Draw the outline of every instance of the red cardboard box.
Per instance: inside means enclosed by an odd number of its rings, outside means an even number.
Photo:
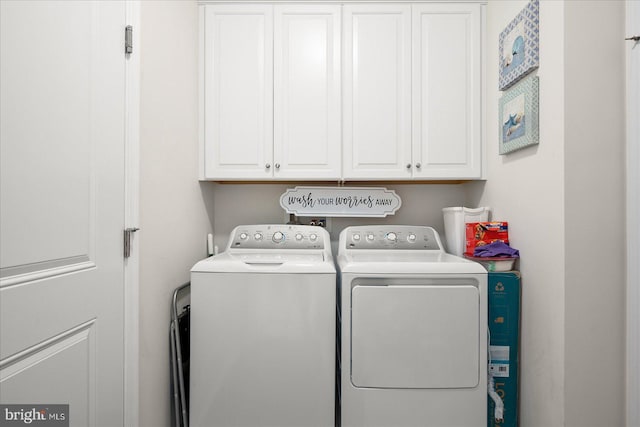
[[[483,246],[498,241],[509,244],[508,231],[508,222],[486,222],[466,223],[466,244],[465,255],[473,257],[475,248],[479,246]]]

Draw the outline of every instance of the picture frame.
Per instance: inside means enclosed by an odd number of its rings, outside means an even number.
[[[535,76],[529,76],[512,87],[499,100],[499,127],[500,131],[499,154],[503,155],[539,143],[539,78]]]
[[[507,26],[500,34],[499,39],[499,90],[507,89],[533,70],[539,67],[539,0],[531,0],[527,5]]]

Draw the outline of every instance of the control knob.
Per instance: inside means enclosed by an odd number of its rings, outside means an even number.
[[[392,232],[388,232],[386,236],[386,239],[391,242],[395,242],[397,241],[397,237],[396,233]]]
[[[276,231],[273,235],[272,238],[273,242],[277,243],[281,243],[285,239],[285,235],[281,232],[280,231]]]

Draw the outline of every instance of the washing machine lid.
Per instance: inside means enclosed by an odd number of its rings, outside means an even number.
[[[303,252],[290,251],[286,252],[271,251],[263,252],[236,253],[227,251],[199,262],[192,268],[191,272],[212,273],[216,272],[239,273],[252,273],[267,274],[271,273],[292,274],[324,273],[335,274],[335,268],[331,258],[327,259],[324,253],[307,251]]]

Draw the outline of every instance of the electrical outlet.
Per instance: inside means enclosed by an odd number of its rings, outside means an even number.
[[[318,226],[325,228],[328,232],[331,232],[331,218],[327,217],[315,217],[309,219],[309,225],[313,225]]]
[[[325,228],[329,232],[331,232],[331,217],[323,217],[317,216],[319,217],[295,217],[294,219],[296,223],[302,225],[306,225],[319,226]],[[285,223],[291,223],[292,219],[288,213],[285,213]]]

